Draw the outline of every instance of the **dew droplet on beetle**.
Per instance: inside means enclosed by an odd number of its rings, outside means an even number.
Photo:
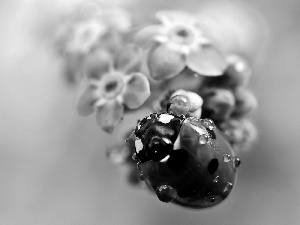
[[[199,139],[199,143],[202,144],[202,145],[207,143],[208,141],[208,136],[204,134],[200,136]]]
[[[233,187],[233,184],[229,182],[228,181],[224,189],[223,193],[227,193],[231,191]]]
[[[145,179],[145,178],[144,174],[140,174],[139,176],[140,180],[144,181]]]
[[[238,157],[234,157],[233,162],[235,167],[238,168],[240,166],[241,162],[240,158]]]
[[[218,183],[220,178],[219,176],[218,177],[217,175],[213,181],[214,183]]]
[[[202,119],[202,122],[205,127],[211,130],[217,129],[216,128],[216,126],[214,122],[210,119]]]
[[[158,187],[157,186],[156,193],[156,194],[160,201],[167,203],[172,201],[176,198],[177,192],[174,188],[168,185],[162,185]]]
[[[226,163],[231,161],[231,156],[228,154],[224,154],[223,157],[224,162]]]

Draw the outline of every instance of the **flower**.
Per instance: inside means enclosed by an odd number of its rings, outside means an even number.
[[[189,15],[183,12],[171,11],[163,11],[156,14],[159,24],[149,25],[138,32],[135,37],[135,42],[145,49],[148,49],[147,62],[150,74],[153,78],[158,80],[169,79],[178,75],[186,66],[193,71],[202,75],[211,76],[221,76],[227,65],[226,60],[222,53],[217,49],[212,40],[207,37],[196,19]]]
[[[110,7],[103,5],[96,4],[95,2],[88,2],[80,7],[72,18],[64,22],[62,21],[60,26],[56,34],[55,41],[56,48],[59,54],[63,57],[65,64],[65,74],[68,80],[72,83],[78,83],[82,77],[81,71],[86,57],[91,54],[99,48],[105,50],[110,53],[115,53],[122,45],[132,24],[131,17],[126,11],[116,7]]]
[[[100,45],[100,41],[103,36],[107,31],[107,27],[106,26],[102,21],[95,18],[94,18],[87,20],[78,22],[73,25],[72,33],[68,42],[66,45],[66,52],[72,52],[82,54],[86,54],[91,51],[93,47],[96,47],[99,43]]]
[[[88,84],[78,101],[78,111],[80,115],[87,116],[96,111],[97,121],[104,131],[111,133],[116,125],[121,121],[124,113],[124,106],[131,109],[139,108],[148,98],[150,95],[150,88],[148,80],[143,74],[139,73],[140,66],[141,64],[138,49],[132,45],[121,50],[115,57],[114,62],[107,57],[104,61],[99,60],[99,64],[91,64],[94,68],[86,71],[91,74],[87,74]]]
[[[68,37],[65,49],[66,52],[70,52],[82,54],[87,54],[95,48],[100,47],[107,49],[114,48],[120,44],[122,37],[120,36],[130,30],[131,24],[131,19],[129,15],[126,11],[116,8],[111,9],[103,11],[102,12],[100,8],[97,13],[95,12],[89,16],[85,15],[77,21],[72,24],[68,34],[66,34]]]

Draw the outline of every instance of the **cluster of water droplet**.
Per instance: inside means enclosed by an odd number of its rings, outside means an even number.
[[[227,163],[233,163],[234,168],[238,168],[240,166],[241,162],[240,158],[236,156],[232,157],[232,156],[228,154],[224,154],[223,157],[224,162]]]

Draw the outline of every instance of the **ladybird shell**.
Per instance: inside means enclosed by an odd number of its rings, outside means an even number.
[[[236,157],[225,136],[217,128],[210,130],[199,120],[186,120],[181,127],[179,134],[175,143],[172,153],[166,162],[160,162],[150,161],[138,164],[139,171],[144,177],[145,182],[155,191],[160,199],[172,199],[172,202],[181,206],[193,208],[207,208],[218,204],[224,200],[230,193],[237,177],[237,169],[232,161],[224,161],[224,156]],[[207,141],[200,141],[202,136],[207,136]],[[169,196],[161,196],[163,195],[171,195]]]

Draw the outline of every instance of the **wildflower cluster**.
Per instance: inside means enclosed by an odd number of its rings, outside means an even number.
[[[105,131],[111,133],[122,120],[125,114],[145,109],[157,112],[163,112],[172,101],[177,101],[181,108],[173,109],[195,118],[209,118],[213,120],[218,128],[227,136],[230,143],[236,151],[246,148],[255,137],[255,129],[249,118],[249,113],[256,107],[256,100],[253,94],[247,88],[247,82],[251,73],[250,66],[246,58],[233,52],[225,52],[208,30],[209,24],[203,25],[203,21],[199,21],[196,16],[186,12],[176,11],[160,11],[155,14],[153,22],[146,25],[140,24],[136,20],[134,25],[130,14],[123,10],[116,8],[104,8],[100,5],[95,5],[96,9],[87,15],[78,14],[65,25],[57,41],[57,48],[63,57],[68,79],[74,83],[84,82],[84,89],[78,101],[78,113],[83,116],[89,116],[95,112],[98,124]],[[131,158],[135,150],[134,141],[130,140],[126,143],[122,142],[108,150],[108,155],[114,162],[127,164],[130,169],[129,179],[132,184],[141,184],[135,162]],[[129,129],[117,134],[125,140],[134,128],[135,120]],[[98,6],[102,10],[96,10]]]

